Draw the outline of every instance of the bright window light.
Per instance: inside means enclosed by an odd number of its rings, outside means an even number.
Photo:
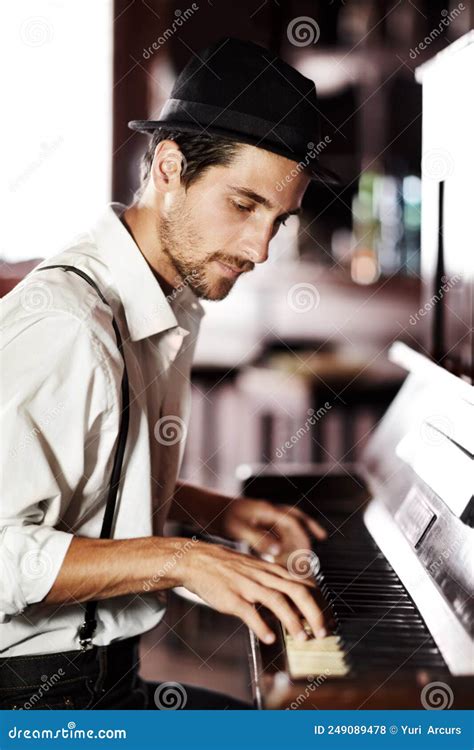
[[[112,0],[83,0],[79,3],[68,0],[21,0],[0,5],[0,65],[4,74],[1,153],[1,200],[3,219],[0,257],[8,262],[53,255],[80,230],[87,228],[110,198],[112,121]]]

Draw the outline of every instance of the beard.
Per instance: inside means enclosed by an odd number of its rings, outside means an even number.
[[[180,208],[174,208],[167,218],[163,219],[157,228],[163,251],[170,262],[177,275],[176,283],[185,283],[199,299],[216,301],[224,299],[232,289],[238,277],[234,278],[228,278],[213,272],[212,261],[217,260],[239,269],[243,272],[251,271],[255,265],[249,261],[243,262],[222,252],[207,252],[202,249],[204,244],[203,240],[195,228],[190,213]]]

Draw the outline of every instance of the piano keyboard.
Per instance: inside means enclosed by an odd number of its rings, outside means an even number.
[[[289,672],[293,678],[306,678],[310,675],[316,676],[325,675],[335,677],[342,677],[347,675],[349,671],[340,637],[334,635],[330,635],[322,639],[311,638],[304,642],[296,641],[286,632],[285,641]]]
[[[393,346],[393,360],[410,372],[398,394],[370,438],[358,465],[347,465],[341,473],[324,466],[288,466],[287,475],[271,467],[254,467],[244,478],[244,495],[296,504],[328,529],[329,538],[314,547],[320,563],[316,581],[333,626],[327,639],[296,642],[290,638],[278,639],[274,647],[262,647],[251,657],[255,676],[254,692],[259,706],[311,708],[388,707],[420,708],[420,684],[441,682],[449,687],[457,707],[468,707],[474,671],[474,610],[470,593],[473,588],[472,474],[474,463],[469,431],[464,429],[464,414],[470,425],[474,406],[474,388],[399,342]],[[302,680],[325,675],[317,691],[302,689]],[[434,418],[441,440],[427,439],[426,425],[432,425]],[[419,474],[418,455],[425,459],[429,448],[429,459]],[[285,673],[292,679],[285,681],[271,677]],[[463,455],[449,463],[454,449]],[[410,450],[406,452],[405,436],[410,435]],[[446,481],[438,481],[441,469]],[[466,464],[466,473],[457,469]]]
[[[388,672],[427,668],[444,670],[446,666],[441,654],[413,601],[395,572],[383,555],[366,529],[359,514],[348,521],[337,512],[331,514],[331,520],[345,535],[335,532],[329,540],[318,545],[317,552],[322,566],[317,581],[335,624],[332,634],[323,639],[310,639],[305,642],[296,641],[287,634],[285,638],[289,673],[294,678],[325,674],[332,677],[353,676],[370,672],[375,669]]]

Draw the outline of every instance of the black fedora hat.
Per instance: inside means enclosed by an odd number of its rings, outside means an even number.
[[[233,38],[225,38],[207,48],[197,56],[193,56],[177,78],[170,95],[156,120],[132,120],[128,126],[133,130],[149,133],[161,127],[187,132],[215,135],[263,148],[299,163],[306,168],[313,180],[327,184],[339,184],[339,178],[331,171],[322,167],[319,161],[319,154],[331,140],[328,136],[322,142],[319,109],[315,84],[269,50],[252,42]]]

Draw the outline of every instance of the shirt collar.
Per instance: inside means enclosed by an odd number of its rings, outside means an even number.
[[[131,339],[137,341],[177,326],[178,322],[168,299],[165,295],[142,253],[130,234],[119,218],[127,206],[117,203],[109,205],[92,232],[99,250],[110,270],[121,299]],[[194,318],[200,319],[206,312],[191,289],[188,287],[178,292],[180,306],[185,307]]]

